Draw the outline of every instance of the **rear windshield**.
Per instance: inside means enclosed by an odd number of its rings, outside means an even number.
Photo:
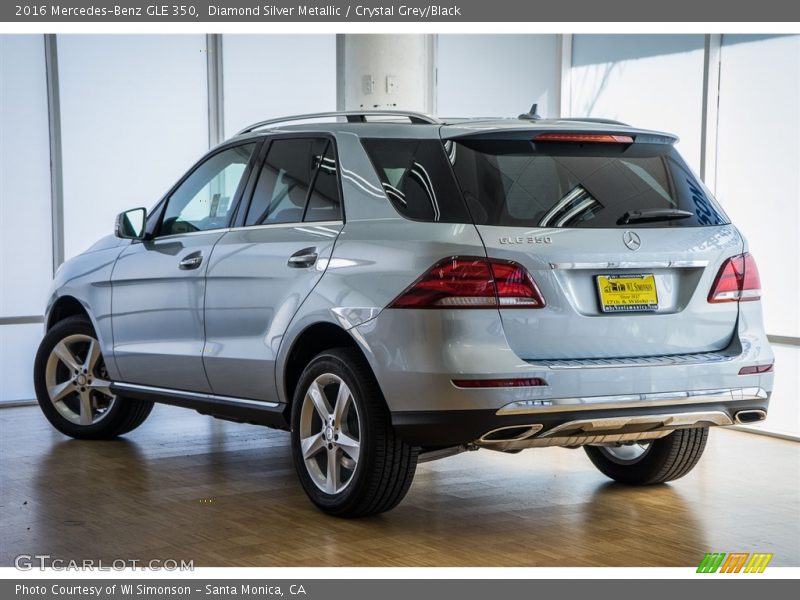
[[[585,144],[550,142],[533,143],[529,140],[474,139],[455,142],[455,152],[448,153],[454,174],[473,219],[479,224],[508,226],[562,228],[677,227],[721,225],[729,222],[723,212],[670,144]]]

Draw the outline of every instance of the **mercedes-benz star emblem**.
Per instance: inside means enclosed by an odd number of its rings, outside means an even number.
[[[639,236],[635,233],[631,231],[625,231],[623,234],[623,242],[630,250],[635,251],[639,249],[641,245],[641,240]]]

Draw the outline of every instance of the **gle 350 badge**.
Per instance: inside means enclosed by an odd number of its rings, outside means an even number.
[[[499,238],[499,244],[551,244],[552,240],[550,236],[504,236]]]

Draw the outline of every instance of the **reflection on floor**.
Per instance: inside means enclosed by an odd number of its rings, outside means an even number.
[[[639,489],[613,485],[592,467],[582,450],[540,449],[509,456],[485,450],[421,465],[408,497],[396,510],[376,518],[348,521],[325,517],[308,503],[295,477],[286,433],[218,421],[186,410],[159,406],[144,425],[118,442],[83,442],[71,440],[52,430],[35,407],[0,409],[0,566],[11,566],[15,555],[46,553],[63,559],[193,559],[196,566],[352,565],[356,566],[696,566],[706,552],[774,552],[773,565],[800,566],[800,444],[733,431],[713,430],[704,458],[690,475],[670,485]]]

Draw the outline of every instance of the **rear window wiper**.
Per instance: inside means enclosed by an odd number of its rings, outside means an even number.
[[[692,212],[679,209],[665,208],[654,208],[652,209],[644,209],[628,211],[621,216],[617,221],[617,225],[655,221],[660,221],[682,219],[694,216]]]

